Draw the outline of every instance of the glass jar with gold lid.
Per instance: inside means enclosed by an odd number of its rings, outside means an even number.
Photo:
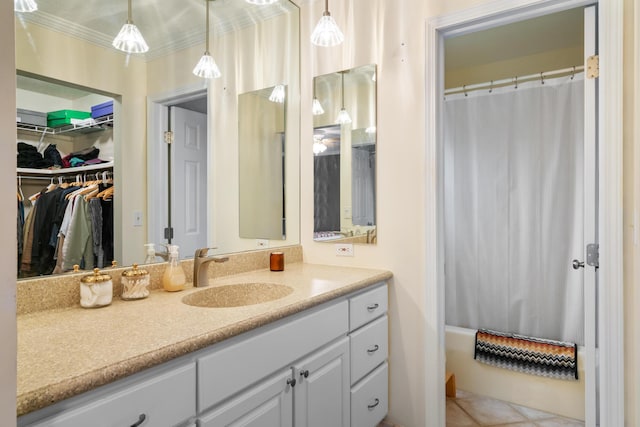
[[[133,268],[127,270],[122,273],[122,291],[121,298],[124,300],[132,300],[146,298],[149,294],[148,286],[150,283],[150,275],[147,270],[138,268],[138,264],[133,263]]]
[[[95,268],[92,274],[86,275],[81,278],[80,293],[80,302],[81,306],[87,308],[107,306],[112,303],[113,287],[111,276],[107,274],[101,273],[99,269]]]

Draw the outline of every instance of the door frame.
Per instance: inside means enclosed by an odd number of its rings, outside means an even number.
[[[168,123],[168,112],[169,106],[206,96],[209,101],[209,89],[207,84],[198,83],[174,90],[150,96],[147,99],[147,223],[147,242],[156,244],[164,241],[164,228],[167,224],[167,206],[168,202],[166,197],[168,185],[166,181],[159,179],[163,175],[159,172],[167,163],[167,152],[164,140],[164,133],[167,129]],[[209,115],[207,112],[207,135],[211,135],[209,120]],[[211,198],[208,198],[206,210],[210,212]],[[206,174],[208,183],[211,171],[209,167]],[[182,258],[193,256],[190,254],[182,254]],[[210,158],[209,145],[207,145],[208,158]]]
[[[598,50],[600,54],[600,68],[598,108],[599,172],[599,236],[600,250],[598,323],[597,330],[607,332],[599,334],[599,402],[600,426],[624,426],[624,344],[623,305],[622,128],[622,90],[623,2],[611,0],[498,0],[486,4],[430,19],[426,23],[426,67],[425,170],[429,171],[425,178],[425,309],[425,418],[431,426],[444,426],[446,417],[444,381],[445,371],[445,331],[444,264],[442,170],[442,132],[444,36],[459,35],[495,26],[596,3],[598,4]]]

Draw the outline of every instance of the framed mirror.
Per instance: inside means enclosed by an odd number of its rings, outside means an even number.
[[[314,161],[314,242],[341,242],[371,244],[377,243],[376,200],[376,66],[372,64],[315,77],[313,105],[314,123],[313,145]]]
[[[115,191],[113,195],[113,258],[121,265],[145,262],[146,243],[154,243],[158,252],[162,252],[169,215],[176,221],[176,211],[197,200],[203,208],[196,214],[191,210],[183,221],[185,235],[194,232],[189,227],[196,216],[204,226],[196,231],[205,238],[196,245],[217,247],[218,254],[258,249],[264,240],[240,236],[239,213],[239,94],[281,84],[287,86],[285,155],[282,160],[286,178],[286,196],[282,204],[287,223],[286,237],[267,241],[268,246],[291,245],[299,243],[299,81],[299,9],[294,3],[284,0],[269,6],[254,6],[243,0],[210,1],[211,23],[210,49],[223,75],[220,79],[205,80],[193,75],[192,69],[204,51],[205,27],[205,0],[189,0],[173,6],[154,1],[133,3],[135,21],[151,48],[146,54],[123,54],[112,47],[111,42],[126,19],[128,2],[91,3],[89,14],[87,3],[80,0],[71,0],[63,5],[48,5],[45,1],[35,13],[16,13],[16,61],[18,73],[48,85],[54,84],[92,94],[91,106],[106,98],[113,101],[113,117],[108,137],[105,154],[110,158]],[[196,92],[201,99],[197,107],[182,98],[180,108],[206,110],[204,153],[207,161],[198,174],[183,174],[194,178],[181,184],[171,181],[177,175],[175,162],[170,166],[167,160],[170,149],[163,136],[169,116],[161,117],[151,102]],[[206,192],[201,197],[188,182],[197,182]],[[193,257],[193,250],[180,250],[181,258]],[[38,105],[27,103],[30,109],[38,109]],[[174,197],[168,200],[169,187]],[[178,105],[160,103],[161,107]],[[86,136],[76,140],[89,141]],[[45,112],[52,108],[42,107]]]

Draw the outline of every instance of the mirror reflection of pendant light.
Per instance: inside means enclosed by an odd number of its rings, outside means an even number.
[[[316,95],[316,78],[314,78],[313,83],[313,95],[312,110],[312,114],[315,115],[320,115],[324,114],[324,110]]]
[[[131,0],[128,0],[128,16],[127,20],[114,40],[113,40],[112,45],[117,49],[127,53],[142,53],[147,52],[149,48],[142,35],[132,20],[132,11]]]
[[[340,45],[344,40],[344,36],[329,11],[328,6],[328,0],[325,0],[325,10],[322,16],[318,22],[311,36],[311,41],[314,45],[326,47]]]
[[[344,104],[344,72],[341,72],[341,85],[342,89],[341,91],[342,107],[336,119],[336,123],[341,124],[347,124],[352,122],[352,120],[350,116],[346,110]]]
[[[285,86],[281,84],[277,84],[274,88],[270,96],[269,95],[269,99],[271,102],[280,103],[284,103],[285,99]]]
[[[313,150],[314,155],[317,155],[322,153],[327,150],[327,146],[324,144],[323,140],[322,135],[314,135]]]
[[[17,12],[34,12],[38,10],[38,8],[37,3],[33,0],[14,0],[14,11]]]
[[[277,2],[280,0],[246,0],[246,2],[251,4],[258,5],[269,5]]]
[[[206,29],[205,52],[196,65],[193,70],[193,74],[199,77],[208,79],[221,77],[221,73],[213,58],[209,52],[209,2],[213,0],[205,0],[206,6]]]

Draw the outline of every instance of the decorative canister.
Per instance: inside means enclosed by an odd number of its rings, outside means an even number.
[[[282,252],[272,252],[270,255],[270,270],[273,271],[283,271],[284,269],[284,253]]]
[[[146,298],[149,294],[148,286],[150,283],[150,275],[147,270],[139,269],[137,264],[133,263],[133,268],[127,270],[122,273],[122,291],[121,298],[124,300],[132,300]]]
[[[82,307],[89,308],[106,306],[112,303],[113,286],[111,276],[107,274],[101,273],[99,269],[95,268],[92,274],[83,276],[81,279],[80,292],[80,303]]]

